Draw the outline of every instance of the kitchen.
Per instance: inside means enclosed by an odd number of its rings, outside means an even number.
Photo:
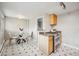
[[[15,56],[20,56],[18,55],[22,56],[26,55],[27,56],[55,56],[53,55],[58,56],[60,56],[79,55],[78,53],[79,53],[78,51],[79,47],[79,42],[78,44],[79,40],[78,41],[79,37],[78,35],[79,30],[78,32],[79,27],[78,29],[79,19],[78,21],[79,17],[79,3],[77,2],[62,2],[58,3],[54,2],[36,2],[38,3],[34,2],[19,2],[21,3],[17,2],[13,3],[14,2],[9,3],[11,2],[1,2],[0,4],[2,9],[0,17],[1,18],[0,20],[1,28],[3,39],[0,39],[0,43],[1,47],[0,52],[1,52],[1,56],[10,56],[8,55]],[[24,43],[16,44],[16,40],[15,37],[10,37],[14,40],[10,41],[10,44],[8,43],[10,39],[11,38],[7,36],[11,34],[15,36],[16,36],[20,35],[18,34],[19,32],[19,28],[23,28],[25,36],[24,36],[26,40],[26,43]],[[6,45],[4,46],[3,46],[4,40],[8,42],[4,44]],[[2,46],[3,47],[5,48],[3,50]],[[5,15],[3,13],[4,11]],[[5,34],[6,33],[8,34]]]

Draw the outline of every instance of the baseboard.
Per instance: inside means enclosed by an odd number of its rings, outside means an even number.
[[[0,50],[1,52],[2,45],[0,45]]]
[[[64,43],[64,45],[69,47],[74,48],[79,50],[79,48],[75,46],[73,46],[69,44]]]

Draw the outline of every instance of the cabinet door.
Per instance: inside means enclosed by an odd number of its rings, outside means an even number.
[[[51,36],[49,36],[48,45],[48,49],[49,55],[53,50],[53,37]]]
[[[44,36],[43,43],[43,50],[48,56],[48,36]]]
[[[44,41],[44,36],[43,35],[39,35],[38,42],[40,50],[41,49],[43,49],[43,43],[44,45],[43,39]]]
[[[52,25],[56,25],[57,23],[57,16],[53,14],[54,15],[50,15],[50,24]]]
[[[40,35],[38,43],[39,43],[39,49],[45,53],[48,54],[48,37],[44,36],[45,35]]]

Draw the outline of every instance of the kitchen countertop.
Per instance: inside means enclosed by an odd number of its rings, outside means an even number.
[[[54,32],[39,32],[40,35],[49,36],[54,36],[52,35],[59,32],[60,34],[61,32],[61,31],[58,31]]]

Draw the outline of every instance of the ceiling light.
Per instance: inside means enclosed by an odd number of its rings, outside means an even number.
[[[22,15],[18,15],[16,16],[20,19],[24,19],[26,18]]]
[[[64,9],[66,9],[66,5],[62,2],[59,2],[59,5]]]

